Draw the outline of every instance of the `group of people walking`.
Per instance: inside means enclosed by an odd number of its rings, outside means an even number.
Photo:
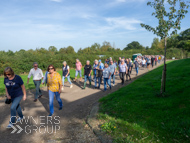
[[[86,89],[87,78],[89,82],[89,87],[91,87],[92,79],[94,80],[94,89],[100,89],[101,84],[103,80],[104,91],[106,91],[108,86],[111,89],[115,84],[115,77],[118,72],[122,84],[123,86],[125,79],[124,81],[126,75],[126,80],[131,80],[131,75],[132,69],[135,64],[136,73],[138,76],[138,71],[139,65],[146,66],[150,66],[148,61],[149,57],[148,56],[145,64],[144,59],[145,57],[139,57],[135,59],[134,63],[133,63],[131,59],[127,59],[119,57],[119,61],[117,62],[112,60],[111,56],[108,60],[107,58],[104,64],[101,60],[95,60],[92,67],[89,60],[86,61],[86,65],[84,67],[84,85],[82,89]],[[38,67],[38,63],[36,62],[33,63],[33,68],[29,71],[28,77],[27,84],[29,84],[29,80],[33,75],[33,82],[36,88],[36,91],[34,97],[34,102],[37,102],[38,98],[42,98],[42,93],[40,87],[41,83],[47,85],[47,90],[49,94],[49,107],[50,111],[49,116],[52,116],[54,112],[54,108],[53,101],[55,96],[57,101],[59,105],[59,110],[62,110],[63,106],[62,101],[60,97],[60,93],[64,90],[64,84],[66,77],[72,89],[73,85],[70,79],[70,68],[64,60],[62,68],[62,77],[55,69],[54,65],[49,65],[46,72],[44,77],[42,70]],[[13,70],[10,66],[4,69],[4,81],[6,94],[8,99],[10,99],[12,103],[11,108],[11,118],[9,124],[6,128],[11,128],[16,122],[20,122],[23,118],[22,111],[20,105],[21,99],[26,100],[26,91],[23,80],[19,75],[15,75]],[[82,82],[82,65],[78,58],[76,60],[75,77],[74,81],[76,81],[79,73],[80,79]],[[16,113],[18,113],[19,118],[16,121]],[[111,86],[111,80],[113,80],[113,84]],[[93,70],[93,79],[91,76]],[[141,58],[141,61],[138,60]],[[158,59],[159,61],[159,56]]]

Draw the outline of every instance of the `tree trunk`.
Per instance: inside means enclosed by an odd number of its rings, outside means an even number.
[[[167,41],[167,37],[165,37],[164,40],[165,45],[164,58],[164,66],[162,75],[161,86],[161,95],[163,95],[164,91],[165,93],[166,79],[166,49]]]

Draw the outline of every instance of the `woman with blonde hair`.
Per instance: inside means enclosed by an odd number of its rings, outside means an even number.
[[[4,80],[5,88],[7,99],[11,99],[12,104],[11,107],[11,116],[9,124],[7,127],[8,128],[12,128],[15,123],[18,122],[20,122],[23,118],[22,109],[21,111],[20,103],[22,99],[25,100],[26,100],[26,92],[23,80],[22,79],[20,76],[14,74],[14,72],[11,67],[6,67],[4,71]],[[16,122],[16,116],[18,112],[18,115],[19,117]]]

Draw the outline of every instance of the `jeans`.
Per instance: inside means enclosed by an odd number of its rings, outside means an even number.
[[[98,76],[97,78],[95,74],[94,77],[95,87],[97,87],[97,82]]]
[[[98,86],[100,89],[100,85],[102,81],[102,75],[101,77],[97,77],[98,79]]]
[[[53,92],[49,90],[49,103],[50,113],[53,114],[54,112],[54,107],[53,103],[54,99],[54,94],[56,98],[56,99],[58,102],[60,107],[63,107],[62,100],[61,100],[59,92]]]
[[[155,61],[155,67],[157,65],[157,61]]]
[[[10,121],[13,125],[16,121],[15,122],[16,118],[16,113],[18,113],[19,117],[22,118],[23,118],[23,116],[21,108],[19,103],[20,103],[22,98],[24,97],[22,96],[18,96],[20,97],[13,98],[11,99],[12,103],[11,108],[11,117]]]
[[[111,75],[109,81],[111,86],[111,80],[113,77],[113,84],[115,84],[115,77],[114,73],[112,74]]]
[[[122,80],[122,84],[124,84],[124,77],[126,73],[127,72],[120,72],[120,79]]]
[[[160,60],[158,60],[159,65],[160,64]]]
[[[40,88],[41,80],[37,81],[33,80],[34,84],[36,88],[35,100],[36,99],[37,99],[39,95],[42,95]]]
[[[109,78],[104,78],[104,91],[106,91],[107,90],[107,84],[108,84],[111,90],[111,85],[109,81],[110,79]],[[106,83],[108,83],[106,84]]]
[[[70,80],[70,75],[66,76],[68,77],[63,76],[62,79],[63,87],[64,85],[65,78],[67,78],[68,82],[71,84],[72,84]]]
[[[138,74],[139,67],[135,67],[136,71],[137,76]]]
[[[80,77],[82,77],[81,70],[76,70],[75,77],[79,76],[78,75],[79,73]]]
[[[84,78],[84,82],[88,81],[87,80],[87,77],[88,79],[91,84],[91,76],[85,75]]]

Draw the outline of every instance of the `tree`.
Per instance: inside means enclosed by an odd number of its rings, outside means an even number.
[[[172,34],[176,34],[178,29],[179,31],[180,29],[180,25],[181,21],[185,16],[185,14],[189,11],[187,10],[189,6],[188,3],[190,2],[185,2],[182,0],[154,0],[154,2],[148,2],[147,5],[153,7],[155,10],[156,11],[151,14],[153,15],[157,18],[159,22],[158,26],[154,28],[154,27],[144,24],[140,23],[142,24],[140,25],[149,31],[151,31],[162,39],[164,39],[165,52],[164,53],[164,67],[162,77],[161,90],[161,94],[162,96],[165,91],[166,75],[166,51],[167,41],[167,37]],[[166,2],[170,7],[168,11],[167,10],[165,6]],[[178,5],[180,6],[175,6]]]
[[[138,41],[134,41],[130,43],[124,48],[124,50],[137,49],[143,49],[143,46],[141,45],[140,44]]]
[[[50,51],[55,53],[56,51],[57,53],[57,48],[55,46],[51,46],[47,49]]]
[[[180,33],[177,37],[177,38],[179,42],[178,46],[176,47],[178,48],[182,48],[184,50],[190,51],[190,28]]]

